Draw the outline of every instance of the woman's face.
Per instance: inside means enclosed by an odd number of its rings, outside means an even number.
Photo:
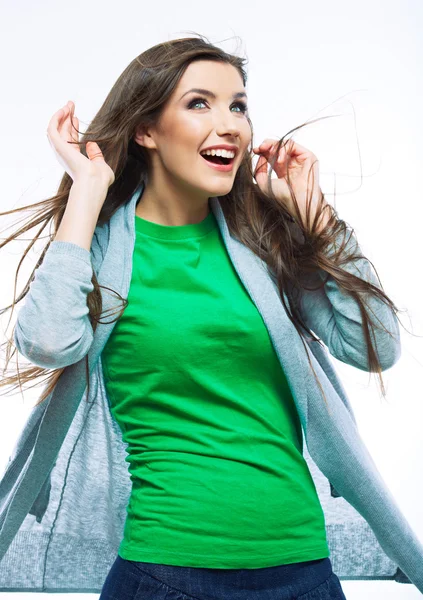
[[[242,79],[236,68],[231,65],[207,60],[192,62],[187,68],[167,104],[157,127],[148,129],[146,134],[136,136],[136,141],[149,149],[153,166],[149,181],[154,181],[158,177],[170,178],[172,184],[182,184],[189,193],[204,193],[205,197],[224,195],[230,191],[237,171],[251,140],[251,130],[245,110],[247,103],[246,95],[235,97],[236,94],[246,94]],[[205,148],[221,144],[232,145],[238,149],[232,162],[232,169],[228,171],[220,171],[214,168],[199,152]],[[207,93],[191,92],[191,88],[202,88],[214,94],[215,98]]]

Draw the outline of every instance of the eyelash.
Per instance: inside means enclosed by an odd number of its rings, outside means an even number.
[[[240,101],[233,103],[232,107],[237,105],[241,108],[241,112],[245,114],[246,113],[248,112],[248,108],[247,104],[241,101]],[[196,97],[188,104],[188,108],[190,108],[195,104],[199,102],[203,102],[205,103],[207,102],[205,98],[200,97]]]

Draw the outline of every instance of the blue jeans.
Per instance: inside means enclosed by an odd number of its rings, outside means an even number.
[[[271,567],[252,569],[233,569],[205,568],[165,565],[152,563],[126,560],[117,555],[103,585],[99,600],[346,600],[339,579],[332,570],[332,565],[329,557],[315,560],[294,563]]]

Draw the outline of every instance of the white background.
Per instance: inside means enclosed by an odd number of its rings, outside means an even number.
[[[70,99],[74,101],[82,130],[93,117],[120,73],[137,54],[162,41],[190,35],[191,30],[206,35],[212,43],[249,58],[247,90],[256,146],[265,138],[279,138],[295,126],[323,115],[338,115],[307,127],[293,138],[313,151],[319,159],[322,189],[341,217],[354,228],[363,252],[374,264],[387,294],[403,312],[400,317],[406,330],[402,327],[402,358],[393,368],[383,373],[388,399],[381,398],[375,376],[334,361],[349,394],[362,435],[381,472],[418,537],[423,541],[422,486],[423,438],[423,341],[423,337],[422,202],[422,51],[423,3],[419,0],[357,0],[353,2],[322,0],[248,2],[128,2],[31,2],[27,1],[3,3],[0,31],[1,75],[0,211],[4,211],[52,197],[63,173],[46,138],[46,129],[51,116]],[[13,445],[39,392],[31,389],[23,396],[0,397],[0,469],[4,468]],[[341,581],[348,600],[421,598],[415,586],[386,581]],[[25,234],[24,241],[14,242],[1,251],[0,307],[12,303],[15,270],[31,235]],[[36,244],[23,265],[16,289],[19,294],[47,240]],[[11,332],[19,304],[9,325],[10,311],[2,317],[2,343]],[[0,218],[1,238],[9,236],[12,230],[5,228],[22,214]],[[48,594],[0,593],[1,598],[51,598]],[[98,594],[79,594],[80,599],[98,598]],[[55,594],[66,599],[70,594]]]

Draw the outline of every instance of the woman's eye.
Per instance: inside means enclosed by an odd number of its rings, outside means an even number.
[[[205,104],[206,100],[202,98],[195,98],[188,104],[188,108],[191,108],[198,104],[202,104],[201,103]],[[237,106],[241,109],[240,112],[245,113],[246,113],[248,109],[247,105],[243,102],[236,102],[231,106]]]

